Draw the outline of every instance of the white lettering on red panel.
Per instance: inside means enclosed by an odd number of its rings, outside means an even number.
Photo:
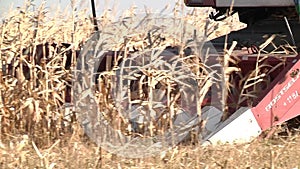
[[[280,91],[280,92],[276,94],[276,95],[272,100],[265,108],[265,109],[267,112],[271,110],[269,109],[273,109],[272,108],[282,97],[294,84],[299,78],[300,74],[300,73],[296,73],[298,74],[290,80]],[[298,94],[298,92],[295,93]]]

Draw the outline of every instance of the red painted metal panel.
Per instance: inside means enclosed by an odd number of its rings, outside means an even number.
[[[216,5],[216,0],[204,0],[203,4],[204,6],[208,6],[215,7]]]
[[[262,130],[266,130],[272,126],[279,124],[299,115],[300,113],[300,63],[299,56],[296,57],[294,65],[291,68],[287,67],[288,71],[283,71],[283,74],[279,75],[277,79],[274,80],[278,82],[274,86],[262,100],[258,103],[256,107],[252,108],[253,113],[262,129]]]

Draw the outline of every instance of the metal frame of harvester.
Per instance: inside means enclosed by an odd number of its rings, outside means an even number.
[[[218,126],[214,131],[204,138],[204,144],[231,143],[236,143],[247,142],[260,135],[264,131],[298,116],[300,113],[300,55],[295,56],[287,56],[291,59],[287,64],[275,78],[267,89],[261,95],[253,107],[243,107],[236,111],[225,121]],[[297,1],[291,0],[235,0],[234,2],[222,0],[185,0],[185,5],[192,7],[212,7],[217,9],[217,11],[224,11],[233,5],[233,8],[237,11],[244,11],[256,9],[260,10],[277,9],[291,7],[296,10],[298,5]],[[221,15],[219,13],[218,16],[214,15],[210,18],[215,19]],[[234,34],[239,34],[239,31]],[[274,27],[272,29],[277,30]]]
[[[232,114],[228,119],[219,124],[221,112],[213,107],[207,108],[202,110],[203,117],[206,116],[208,127],[210,131],[204,134],[202,140],[204,145],[208,144],[229,143],[234,143],[249,142],[266,130],[272,127],[280,124],[300,115],[300,79],[300,55],[296,56],[288,56],[287,63],[281,71],[273,80],[268,89],[262,94],[253,107],[242,107]],[[260,13],[262,11],[269,15],[269,9],[274,12],[278,9],[289,8],[294,8],[296,3],[296,10],[299,4],[293,0],[236,0],[232,2],[225,0],[185,0],[185,5],[192,7],[212,7],[219,11],[215,14],[210,14],[210,18],[217,21],[221,18],[229,14],[227,9],[233,5],[233,11],[246,13],[240,21],[253,22],[253,20],[249,19],[247,11],[251,11],[253,15],[253,9],[258,9]],[[95,30],[98,31],[95,9],[94,0],[91,0],[92,6]],[[246,66],[251,59],[251,55],[240,55]],[[229,41],[237,37],[239,37],[243,30],[230,34],[229,37]],[[213,45],[218,43],[221,41],[213,40]],[[293,43],[295,44],[295,39],[292,38]],[[270,26],[272,30],[275,26]],[[247,29],[245,34],[248,34]],[[251,30],[250,31],[255,32],[255,30]]]

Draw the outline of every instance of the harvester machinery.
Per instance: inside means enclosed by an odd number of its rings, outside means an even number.
[[[121,154],[127,157],[138,157],[147,155],[157,151],[161,151],[166,147],[173,146],[191,136],[192,131],[200,132],[199,138],[204,145],[210,144],[227,143],[243,143],[251,141],[258,136],[264,131],[298,116],[300,107],[300,56],[297,52],[297,48],[300,44],[300,34],[297,34],[297,30],[300,30],[299,17],[299,5],[298,1],[288,0],[237,0],[233,1],[223,0],[184,0],[186,5],[192,7],[212,7],[217,10],[209,14],[209,18],[215,22],[220,22],[238,13],[240,21],[247,24],[247,28],[238,31],[234,31],[225,36],[210,40],[206,45],[215,47],[213,55],[219,57],[224,55],[224,43],[226,39],[228,46],[235,41],[239,43],[234,51],[234,57],[239,59],[238,65],[241,74],[245,75],[256,68],[258,58],[264,58],[268,65],[273,70],[268,72],[268,83],[261,87],[261,92],[258,92],[256,98],[252,97],[251,104],[246,100],[237,102],[234,97],[228,98],[227,103],[238,105],[234,107],[228,107],[223,113],[220,109],[220,96],[218,92],[206,93],[210,99],[206,99],[208,103],[207,105],[202,105],[201,114],[201,121],[199,121],[198,114],[194,112],[195,108],[186,101],[183,105],[184,109],[180,110],[171,122],[173,128],[168,129],[162,136],[153,137],[150,131],[150,137],[137,137],[134,135],[123,135],[120,130],[116,130],[97,112],[97,108],[91,105],[92,109],[85,110],[87,103],[96,103],[94,102],[82,102],[80,101],[93,100],[86,95],[82,95],[79,91],[83,90],[80,85],[86,84],[80,81],[74,85],[80,87],[74,95],[75,105],[85,105],[76,107],[83,112],[80,116],[81,122],[87,135],[96,141],[98,145],[116,154]],[[140,135],[145,130],[144,124],[153,124],[146,121],[146,116],[155,120],[156,116],[146,111],[137,108],[131,109],[125,111],[125,115],[132,126],[129,126],[130,132]],[[97,26],[96,15],[94,1],[92,0],[92,5],[95,33],[81,52],[81,57],[92,63],[89,51],[96,49],[95,47],[88,44],[94,44],[98,40],[100,31]],[[289,49],[282,48],[285,52],[279,52],[273,49],[276,42],[269,43],[271,47],[266,46],[262,49],[260,44],[265,44],[272,36],[274,41],[278,40],[274,35],[281,37],[285,37],[284,42],[289,45]],[[102,60],[98,72],[110,69],[113,62],[113,55],[123,51],[108,51],[114,54],[101,55]],[[172,56],[177,55],[178,49],[173,52],[165,52]],[[231,78],[241,80],[239,74],[234,74]],[[101,117],[102,124],[98,122],[95,117]],[[89,69],[90,63],[88,67],[79,65],[83,69]],[[75,98],[83,96],[88,99]],[[193,94],[190,90],[184,93]],[[223,118],[225,113],[230,116]],[[80,73],[78,73],[78,78],[82,78]],[[268,49],[274,52],[267,53]],[[191,29],[193,35],[196,31]],[[193,81],[190,86],[197,83]],[[100,135],[95,131],[101,131]],[[158,118],[163,117],[160,113]],[[137,145],[143,148],[136,148]],[[248,48],[245,53],[244,48]],[[203,127],[200,131],[199,126]],[[91,91],[89,88],[85,91]],[[124,106],[121,103],[119,107]],[[130,107],[125,104],[124,107]],[[280,43],[283,41],[279,38]],[[81,72],[89,72],[85,70]],[[214,103],[217,99],[218,103]],[[119,76],[120,73],[115,73]],[[218,97],[214,98],[216,94]]]
[[[300,83],[299,79],[300,75],[300,54],[284,54],[280,56],[276,53],[268,55],[269,63],[273,63],[273,67],[277,65],[276,57],[285,58],[286,64],[271,76],[271,83],[260,95],[253,105],[241,107],[237,110],[226,120],[217,126],[215,130],[206,137],[203,142],[204,144],[233,143],[247,142],[252,140],[264,131],[298,116],[300,107]],[[209,15],[211,20],[220,21],[238,11],[240,21],[248,24],[247,28],[236,32],[232,32],[226,36],[229,44],[233,41],[237,41],[240,45],[250,48],[258,42],[262,42],[265,36],[270,36],[274,34],[286,35],[288,43],[299,48],[300,40],[300,35],[297,30],[300,30],[299,17],[299,0],[236,0],[232,1],[224,0],[185,0],[184,3],[189,7],[212,7],[217,10]],[[259,49],[257,51],[237,54],[241,60],[240,64],[242,73],[250,69],[255,69],[255,64]],[[221,47],[224,43],[226,37],[222,37],[212,40],[213,45],[218,49],[223,50]]]

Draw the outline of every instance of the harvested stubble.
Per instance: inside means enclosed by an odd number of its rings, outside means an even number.
[[[96,146],[77,137],[73,137],[65,144],[62,140],[58,140],[52,145],[43,149],[32,146],[32,143],[28,141],[26,137],[14,138],[10,146],[5,146],[0,145],[1,152],[0,165],[3,168],[109,168],[171,168],[258,168],[299,168],[299,148],[300,140],[299,135],[285,139],[281,137],[275,137],[270,140],[256,141],[249,144],[239,145],[226,145],[214,147],[202,147],[198,145],[194,145],[184,146],[180,145],[169,151],[163,153],[159,156],[140,159],[132,159],[117,157],[111,154],[105,152]]]

